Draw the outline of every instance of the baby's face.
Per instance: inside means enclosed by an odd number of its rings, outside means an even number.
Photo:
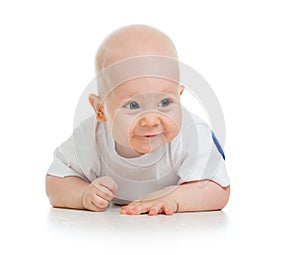
[[[164,144],[175,138],[179,132],[181,124],[181,112],[179,86],[177,83],[165,79],[148,77],[134,79],[124,83],[113,90],[108,97],[104,105],[104,110],[106,118],[116,145],[116,149],[121,156],[126,157],[135,157],[143,154],[152,152],[158,149]]]

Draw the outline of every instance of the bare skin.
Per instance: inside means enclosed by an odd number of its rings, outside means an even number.
[[[134,201],[121,208],[121,214],[135,215],[147,213],[151,215],[163,214],[170,215],[177,212],[202,211],[220,210],[227,204],[230,193],[230,187],[222,187],[213,181],[204,180],[169,186],[143,197],[139,201]],[[117,61],[131,57],[143,55],[158,55],[177,58],[176,50],[170,39],[165,35],[157,30],[144,27],[126,27],[115,32],[105,40],[98,52],[96,59],[96,64],[98,73],[103,68]],[[115,197],[117,190],[117,184],[110,176],[104,176],[97,179],[90,183],[78,177],[73,176],[62,178],[46,175],[46,191],[51,204],[55,207],[59,207],[91,210],[92,211],[103,212],[110,202]],[[91,104],[95,111],[96,117],[99,122],[105,122],[110,120],[114,116],[114,112],[120,113],[116,105],[111,106],[105,111],[105,106],[97,95],[91,95],[89,99]],[[162,139],[168,142],[168,137],[174,137],[179,130],[174,129],[160,115],[154,116],[152,115],[148,119],[146,114],[142,124],[147,126],[148,130],[154,130],[154,125],[165,125],[170,135],[167,135]],[[146,152],[142,149],[140,140],[133,140],[137,137],[133,134],[132,146],[136,154],[132,154],[133,150],[125,145],[119,153],[133,157],[141,155]],[[136,121],[137,125],[141,125],[142,121]]]
[[[51,204],[55,207],[67,208],[80,209],[85,209],[93,211],[103,212],[110,202],[114,197],[117,191],[117,184],[113,181],[111,177],[105,176],[96,179],[93,183],[89,183],[82,179],[78,177],[72,176],[63,178],[47,175],[46,178],[46,192],[49,198]]]
[[[163,189],[147,195],[138,201],[134,201],[125,206],[121,207],[121,214],[135,215],[147,213],[152,216],[159,214],[171,215],[177,212],[205,211],[220,210],[225,207],[228,201],[230,193],[230,187],[223,188],[217,184],[211,181],[197,181],[186,183],[179,185],[169,186]],[[51,203],[54,207],[58,207],[80,209],[85,209],[98,212],[103,212],[115,195],[117,191],[117,185],[110,177],[106,176],[101,177],[95,180],[92,184],[85,181],[78,177],[69,177],[61,178],[48,175],[46,179],[47,194]],[[70,192],[71,189],[75,192]]]

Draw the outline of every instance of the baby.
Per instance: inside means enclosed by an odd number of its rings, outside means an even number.
[[[55,207],[74,208],[102,212],[111,202],[122,205],[120,213],[134,215],[146,213],[150,215],[164,214],[169,215],[178,212],[220,210],[228,203],[230,189],[229,180],[225,168],[223,152],[216,138],[207,125],[197,117],[189,113],[180,103],[180,96],[185,88],[179,84],[179,67],[175,64],[178,58],[176,49],[170,38],[157,29],[143,25],[131,25],[119,29],[110,34],[101,45],[97,53],[96,60],[97,73],[100,85],[98,95],[93,94],[89,96],[89,101],[95,112],[94,116],[83,121],[70,138],[56,149],[53,162],[49,168],[46,178],[46,191],[51,204]],[[131,72],[143,73],[149,69],[163,70],[170,79],[159,76],[155,77],[151,76],[135,77]],[[210,167],[209,159],[218,162],[217,167]],[[166,65],[164,60],[171,60]]]

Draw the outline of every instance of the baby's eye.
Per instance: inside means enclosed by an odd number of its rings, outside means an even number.
[[[161,107],[166,107],[171,103],[170,100],[171,99],[165,99],[161,100],[158,106]]]
[[[139,108],[139,106],[137,102],[131,102],[125,105],[125,107],[129,109],[134,110]]]

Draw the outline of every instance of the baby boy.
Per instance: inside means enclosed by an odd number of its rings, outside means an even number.
[[[197,117],[189,113],[180,103],[180,98],[184,88],[179,82],[179,73],[175,64],[178,58],[176,49],[169,37],[157,29],[143,25],[131,25],[119,29],[110,34],[101,45],[96,56],[96,68],[100,86],[98,93],[89,95],[89,101],[95,112],[94,116],[83,121],[70,138],[56,149],[53,161],[46,175],[46,191],[51,204],[55,207],[74,208],[102,212],[111,202],[122,205],[120,213],[134,215],[146,213],[150,215],[164,214],[169,215],[178,212],[220,210],[228,203],[230,189],[230,184],[225,168],[223,152],[209,127]],[[169,80],[159,75],[155,77],[147,74],[148,69],[155,69],[167,74]],[[209,160],[215,160],[218,164],[213,164],[209,164]],[[134,73],[142,73],[146,75],[135,76]]]

